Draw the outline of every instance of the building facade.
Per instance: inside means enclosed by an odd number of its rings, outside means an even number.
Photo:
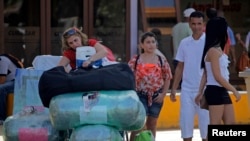
[[[215,7],[224,11],[225,16],[231,26],[235,32],[240,32],[244,40],[245,35],[250,29],[250,1],[246,0],[184,0],[108,0],[23,0],[0,0],[0,53],[10,53],[16,56],[24,62],[25,67],[30,67],[35,56],[44,54],[61,55],[61,36],[63,31],[68,28],[74,26],[78,27],[91,38],[96,38],[113,51],[116,56],[117,61],[125,62],[129,60],[134,54],[138,53],[138,40],[141,32],[148,31],[154,28],[159,28],[162,32],[162,52],[166,55],[170,63],[172,58],[171,46],[171,29],[174,24],[181,21],[182,17],[182,11],[187,7],[193,7],[197,10],[205,12],[205,9],[209,7]]]

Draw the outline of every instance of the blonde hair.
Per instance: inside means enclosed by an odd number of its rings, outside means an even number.
[[[88,36],[85,34],[79,29],[75,27],[73,27],[66,29],[63,33],[61,38],[62,42],[62,51],[63,51],[67,50],[71,48],[68,44],[67,41],[68,38],[74,35],[77,36],[79,36],[81,38],[82,44],[83,45],[88,45]],[[71,30],[75,30],[76,33],[71,35],[65,35]]]

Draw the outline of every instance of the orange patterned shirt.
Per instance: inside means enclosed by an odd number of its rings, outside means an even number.
[[[135,69],[135,63],[137,56],[136,54],[128,63],[128,64],[134,73],[135,74],[136,84],[136,91],[141,91],[147,93],[150,106],[152,103],[152,98],[153,94],[162,88],[164,84],[165,79],[169,79],[168,80],[172,79],[172,76],[171,69],[166,59],[165,59],[161,57],[162,63],[162,67],[159,59],[157,64],[142,63],[142,62],[139,57],[139,59],[137,61],[136,72]]]

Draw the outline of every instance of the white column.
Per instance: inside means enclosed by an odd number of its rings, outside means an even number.
[[[130,13],[131,14],[130,17],[131,17],[130,22],[131,22],[130,25],[131,25],[130,32],[130,58],[136,54],[137,54],[137,50],[138,38],[138,0],[130,0],[130,7],[131,5],[130,10],[131,10]]]

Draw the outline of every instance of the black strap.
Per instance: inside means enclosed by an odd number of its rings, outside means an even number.
[[[141,55],[137,55],[134,67],[134,72],[136,70],[138,62],[138,60],[140,56]],[[163,64],[162,59],[159,55],[157,55],[159,59],[161,67],[162,69]]]
[[[17,58],[12,55],[8,54],[1,54],[0,56],[4,56],[11,60],[13,62],[17,68],[23,68],[23,66],[22,62],[17,59]]]
[[[134,70],[136,70],[139,57],[141,56],[139,55],[137,55],[134,67]]]
[[[161,67],[162,69],[163,64],[161,56],[157,55],[159,59]]]

